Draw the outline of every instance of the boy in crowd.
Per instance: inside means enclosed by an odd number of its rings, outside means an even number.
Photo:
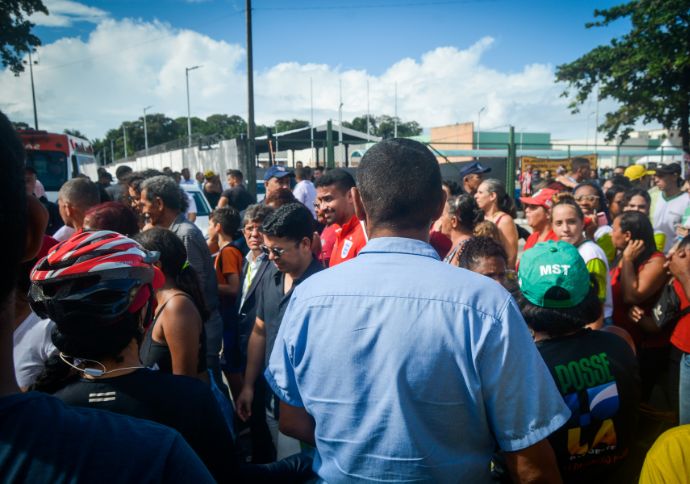
[[[52,237],[58,241],[62,241],[66,240],[77,231],[83,229],[84,218],[87,211],[100,203],[100,197],[99,190],[96,184],[90,181],[88,178],[79,177],[67,181],[63,184],[58,193],[58,204],[60,215],[64,222],[64,226],[57,230]]]

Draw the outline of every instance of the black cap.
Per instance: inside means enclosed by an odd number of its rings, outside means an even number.
[[[658,164],[655,168],[656,175],[681,174],[681,166],[677,163],[670,163],[668,164]]]
[[[481,174],[486,173],[491,171],[491,168],[485,167],[478,162],[474,162],[468,164],[461,169],[460,174],[461,178],[471,174]]]

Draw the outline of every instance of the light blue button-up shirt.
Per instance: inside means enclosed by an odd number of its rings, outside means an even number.
[[[290,405],[303,407],[315,418],[317,452],[313,469],[327,482],[350,482],[360,480],[399,482],[486,482],[490,480],[490,459],[496,443],[505,451],[517,451],[540,441],[564,424],[570,416],[512,298],[497,282],[441,262],[431,245],[406,238],[379,238],[371,240],[356,258],[315,275],[296,288],[281,325],[265,377],[278,396]]]

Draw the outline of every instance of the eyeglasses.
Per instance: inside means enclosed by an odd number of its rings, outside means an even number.
[[[271,253],[274,253],[273,254],[276,259],[281,257],[288,249],[277,247],[269,247],[264,244],[263,243],[260,247],[261,251],[267,256]],[[300,242],[298,242],[294,244],[295,247],[299,246]]]
[[[582,195],[574,197],[577,202],[585,201],[588,202],[594,202],[598,200],[600,196],[594,195]]]

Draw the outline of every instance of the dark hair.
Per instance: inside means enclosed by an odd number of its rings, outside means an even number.
[[[654,236],[654,229],[647,215],[637,211],[627,211],[620,214],[615,218],[619,221],[620,227],[622,232],[630,232],[632,240],[642,240],[644,243],[644,249],[640,255],[634,260],[634,266],[636,270],[645,262],[657,251]]]
[[[7,234],[2,238],[3,270],[3,275],[0,279],[0,307],[3,307],[15,286],[15,277],[19,263],[24,257],[25,245],[27,233],[28,213],[24,180],[25,168],[24,164],[25,154],[23,144],[17,135],[8,118],[0,111],[0,165],[3,174],[0,178],[0,225]]]
[[[569,206],[573,208],[576,212],[577,216],[580,220],[584,222],[584,214],[581,207],[577,204],[572,194],[568,193],[561,193],[554,196],[554,204],[551,209],[552,214],[556,206]]]
[[[100,193],[97,185],[89,179],[80,177],[68,180],[62,185],[58,193],[58,197],[64,201],[69,203],[84,211],[100,203]]]
[[[636,196],[640,196],[644,198],[647,204],[648,208],[652,209],[651,208],[651,198],[647,190],[640,188],[633,188],[626,191],[623,201],[623,207],[626,207],[630,202],[632,198]]]
[[[482,184],[485,184],[490,192],[496,194],[497,198],[497,203],[499,210],[505,212],[513,218],[517,218],[517,210],[513,199],[511,195],[507,193],[505,184],[501,181],[494,178],[483,180]]]
[[[274,208],[263,204],[254,204],[247,207],[244,212],[243,225],[246,225],[247,223],[256,221],[263,222],[274,210]]]
[[[228,169],[226,172],[226,176],[231,177],[229,176],[234,177],[240,180],[243,180],[243,174],[240,170],[234,169]]]
[[[227,235],[235,238],[241,223],[240,213],[234,208],[229,206],[218,208],[213,211],[210,217],[213,222],[220,224],[222,232]]]
[[[456,217],[460,225],[465,231],[472,232],[476,224],[484,220],[484,212],[478,207],[475,198],[468,194],[462,194],[462,195],[452,197],[448,200],[449,210],[449,215]]]
[[[368,150],[362,158],[357,174],[358,186],[371,226],[392,228],[397,230],[420,229],[429,226],[435,217],[443,199],[442,182],[439,165],[433,153],[423,144],[413,140],[397,138],[381,141]]]
[[[625,189],[633,188],[632,187],[632,185],[629,179],[623,175],[614,174],[614,175],[609,178],[609,180],[614,184],[612,185],[617,185],[621,186]]]
[[[204,323],[208,318],[209,314],[202,292],[199,278],[196,272],[189,264],[187,258],[187,252],[183,243],[174,233],[166,229],[155,227],[138,234],[134,237],[145,249],[160,252],[159,260],[162,271],[168,280],[173,282],[175,287],[190,296]]]
[[[311,239],[314,231],[314,220],[309,210],[302,203],[291,203],[279,207],[264,219],[261,230],[263,234],[274,237],[287,238],[299,242],[305,237]]]
[[[617,184],[613,184],[606,192],[606,197],[608,205],[610,206],[613,202],[615,198],[618,193],[625,193],[627,189],[625,186]]]
[[[461,194],[461,192],[459,184],[454,181],[450,180],[443,180],[442,182],[442,186],[445,186],[448,190],[451,196],[455,196]]]
[[[154,201],[156,197],[162,200],[166,208],[181,212],[184,212],[188,206],[186,195],[176,182],[170,176],[164,175],[160,175],[145,179],[142,183],[140,187],[142,194],[146,189],[146,196],[149,201]]]
[[[350,189],[356,186],[355,180],[350,173],[343,169],[337,168],[326,171],[315,183],[316,188],[334,185],[341,191],[344,193],[348,192]],[[360,169],[361,171],[361,164]]]
[[[578,305],[568,308],[547,308],[535,305],[528,301],[519,289],[513,290],[513,295],[525,320],[532,330],[545,333],[552,337],[563,335],[573,332],[597,320],[601,316],[602,306],[598,296],[598,288],[596,280],[593,275],[590,275],[590,288],[584,300]],[[550,299],[559,299],[570,298],[569,294],[557,286],[547,291]]]
[[[273,191],[265,198],[264,203],[265,204],[274,208],[289,204],[298,202],[291,190],[288,188],[280,188]]]
[[[586,166],[591,166],[591,165],[590,161],[586,158],[578,157],[571,159],[571,172],[575,172]]]
[[[110,230],[131,237],[139,232],[138,218],[136,213],[129,207],[120,202],[105,202],[89,209],[85,215],[85,220],[89,218],[89,229]]]
[[[119,181],[123,180],[126,176],[133,172],[132,168],[126,165],[122,165],[117,168],[115,173],[118,180]]]
[[[598,212],[602,212],[606,215],[607,221],[609,224],[612,222],[608,207],[607,199],[601,187],[596,183],[592,181],[587,180],[582,182],[575,187],[572,194],[576,194],[577,190],[584,186],[590,187],[595,190],[598,197]]]
[[[458,261],[458,266],[470,270],[478,264],[481,258],[498,257],[504,260],[507,266],[507,255],[505,250],[501,244],[493,238],[487,237],[472,237],[464,245]]]

